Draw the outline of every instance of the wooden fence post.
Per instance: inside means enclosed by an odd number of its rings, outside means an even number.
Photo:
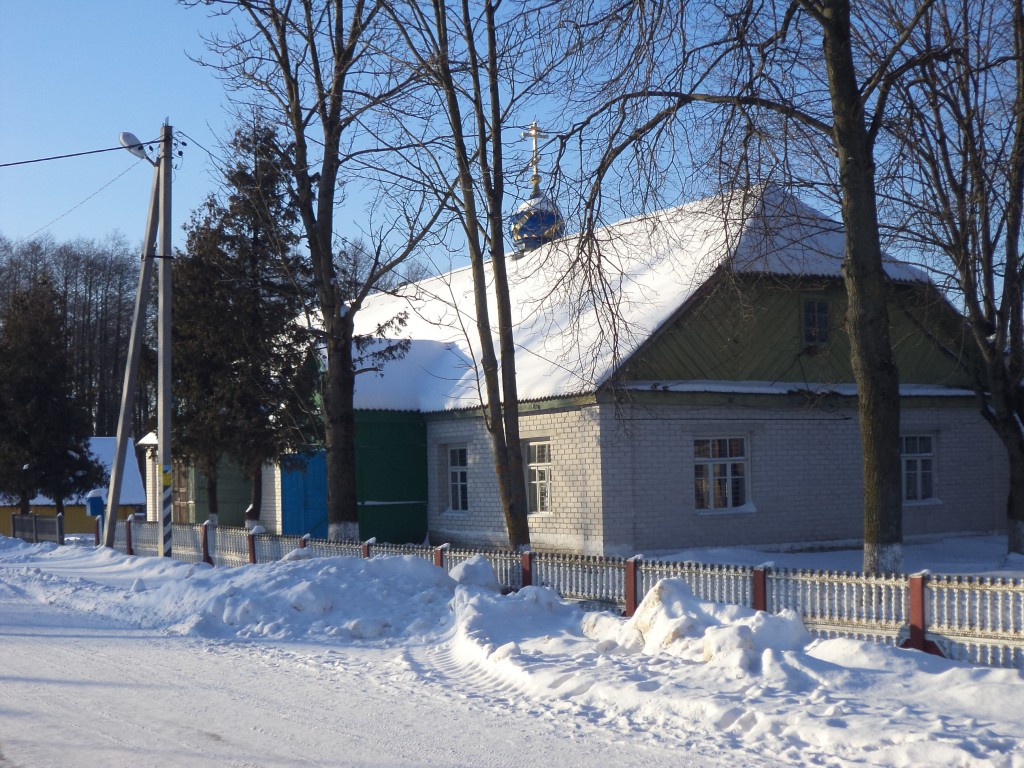
[[[939,646],[926,638],[927,628],[927,622],[925,596],[925,588],[928,576],[927,572],[910,575],[908,583],[909,611],[909,637],[900,647],[923,651],[933,655],[945,656]]]
[[[251,531],[247,534],[248,544],[248,560],[249,564],[256,564],[256,558],[255,535]]]
[[[533,554],[532,550],[526,549],[520,553],[521,571],[521,587],[525,587],[532,586],[533,558]]]
[[[134,515],[129,515],[125,520],[125,539],[126,555],[130,556],[134,556],[134,552],[132,542],[132,522]]]
[[[447,543],[446,543],[434,548],[433,553],[435,566],[445,569],[445,556],[446,552],[451,546]]]
[[[767,611],[767,575],[768,565],[761,565],[753,569],[752,600],[754,609],[760,611]]]
[[[102,518],[101,516],[94,517],[94,528],[95,546],[100,546],[100,522]]]
[[[56,528],[57,542],[58,546],[63,546],[65,543],[64,528],[64,520],[63,513],[58,513],[56,516]]]
[[[624,587],[625,591],[625,608],[622,614],[627,617],[632,617],[636,612],[638,605],[638,588],[639,584],[638,575],[638,570],[639,564],[642,559],[642,555],[637,555],[625,561]]]
[[[376,537],[371,537],[371,538],[362,543],[362,557],[365,559],[369,559],[371,556],[370,550],[372,545],[376,543]]]

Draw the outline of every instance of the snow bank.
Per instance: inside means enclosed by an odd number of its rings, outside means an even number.
[[[301,641],[356,654],[358,647],[398,648],[403,674],[414,684],[450,679],[449,686],[514,700],[563,720],[570,733],[575,722],[682,745],[729,764],[765,765],[765,755],[782,764],[837,766],[958,766],[976,768],[1024,768],[1023,679],[1017,670],[976,668],[919,653],[851,640],[814,641],[794,614],[776,616],[698,600],[681,580],[663,580],[649,594],[630,620],[607,612],[586,612],[541,586],[501,596],[493,571],[484,558],[471,558],[448,574],[420,558],[304,558],[238,568],[214,568],[159,559],[128,557],[104,548],[31,546],[0,537],[0,593],[31,595],[39,601],[170,634],[252,642]]]
[[[21,586],[46,603],[86,611],[118,621],[172,633],[217,638],[241,638],[366,640],[415,638],[447,626],[455,581],[422,558],[408,557],[366,560],[341,557],[292,560],[242,568],[219,568],[153,558],[129,558],[107,549],[61,548],[42,549],[40,545],[12,552],[10,545],[0,551],[4,563],[25,562],[44,556],[48,561],[46,569],[32,568],[21,575]],[[96,580],[63,575],[71,568]]]

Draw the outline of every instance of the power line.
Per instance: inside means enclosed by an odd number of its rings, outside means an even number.
[[[55,160],[71,158],[100,153],[118,150],[123,150],[124,146],[118,145],[119,146],[106,148],[66,154],[41,158],[3,163],[0,163],[0,168],[30,164]],[[154,143],[156,142],[142,142],[143,144]]]
[[[131,170],[136,167],[141,160],[139,160],[129,166],[78,203],[32,233],[18,240],[14,245],[20,245],[51,226],[55,223],[71,213],[111,185]]]

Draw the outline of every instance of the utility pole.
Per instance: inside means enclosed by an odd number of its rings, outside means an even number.
[[[108,490],[104,534],[104,546],[112,548],[114,544],[129,429],[134,400],[154,259],[159,257],[158,341],[158,461],[161,471],[161,551],[164,556],[171,556],[171,493],[170,416],[171,412],[170,369],[171,236],[170,231],[171,207],[171,191],[172,127],[166,124],[162,127],[160,155],[157,162],[150,160],[141,143],[132,134],[121,134],[121,143],[134,155],[150,162],[155,167],[145,236],[118,423],[115,453]],[[159,228],[159,252],[155,253]]]
[[[158,463],[160,468],[162,488],[161,503],[161,552],[164,557],[172,557],[172,501],[173,479],[171,449],[171,421],[172,405],[171,382],[171,214],[171,191],[173,139],[171,126],[165,123],[162,130],[159,164],[160,182],[159,196],[160,212],[159,221],[158,282]]]

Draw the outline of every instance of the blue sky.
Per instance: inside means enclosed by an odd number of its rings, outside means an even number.
[[[206,8],[185,8],[173,0],[0,0],[0,165],[118,146],[118,134],[127,130],[144,141],[158,139],[165,118],[188,144],[176,166],[173,181],[172,233],[175,247],[184,247],[183,226],[206,196],[218,188],[219,175],[206,150],[218,154],[220,143],[230,135],[234,120],[227,92],[213,71],[190,60],[208,53],[200,35],[227,27],[224,19],[212,18]],[[149,165],[121,150],[66,159],[0,168],[0,234],[14,242],[49,235],[59,242],[82,238],[99,241],[118,232],[133,248],[139,246],[144,233],[152,176]],[[510,210],[530,193],[524,169],[508,202]],[[518,127],[509,133],[523,160],[530,142],[520,139]],[[364,223],[353,209],[353,232]],[[536,114],[522,117],[524,126]]]
[[[174,176],[172,214],[175,246],[183,245],[182,223],[216,185],[214,168],[202,146],[217,152],[219,138],[226,135],[232,122],[226,93],[212,71],[199,66],[188,59],[206,52],[199,32],[214,28],[204,8],[187,9],[170,0],[0,0],[0,164],[117,146],[119,132],[130,131],[143,140],[156,139],[166,118],[176,130],[191,136]],[[143,238],[152,174],[148,165],[122,150],[71,159],[0,168],[0,233],[13,241],[48,233],[59,241],[82,237],[99,240],[118,231],[135,247]]]

